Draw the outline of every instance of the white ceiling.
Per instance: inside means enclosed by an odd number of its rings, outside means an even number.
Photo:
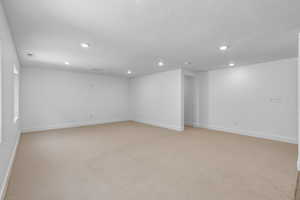
[[[21,61],[23,66],[31,66],[74,69],[75,70],[86,70],[98,68],[106,73],[125,75],[129,68],[133,71],[132,76],[183,67],[194,70],[209,70],[227,66],[230,61],[234,61],[238,65],[242,65],[293,57],[297,57],[297,34],[300,30],[300,0],[295,0],[3,0]],[[219,52],[218,47],[223,44],[228,44],[231,48],[225,53]],[[92,45],[88,50],[80,47],[80,42],[87,42]],[[157,62],[161,59],[167,64],[162,67],[158,67]],[[25,53],[26,50],[33,51],[34,57],[28,57]],[[69,61],[72,65],[66,66],[64,61]],[[191,65],[183,64],[189,60]]]

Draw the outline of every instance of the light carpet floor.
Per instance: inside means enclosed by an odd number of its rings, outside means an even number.
[[[295,200],[300,200],[300,173],[298,172],[297,182],[295,192]]]
[[[7,200],[289,200],[293,199],[296,180],[296,173],[297,145],[220,132],[197,128],[187,128],[183,133],[132,122],[110,124],[30,133],[22,135],[10,181],[7,194]]]

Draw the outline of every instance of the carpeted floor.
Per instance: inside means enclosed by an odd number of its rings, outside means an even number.
[[[295,192],[295,199],[293,200],[300,200],[300,173],[298,172],[297,182]]]
[[[7,200],[293,200],[296,179],[296,173],[297,145],[290,144],[196,128],[187,128],[183,133],[132,122],[119,123],[32,133],[22,135],[8,189]]]

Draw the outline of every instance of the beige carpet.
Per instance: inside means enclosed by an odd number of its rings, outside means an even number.
[[[300,200],[300,173],[298,172],[297,182],[295,192],[295,200]]]
[[[7,194],[7,200],[289,200],[293,199],[296,180],[296,168],[297,146],[290,144],[225,133],[194,128],[187,128],[183,133],[132,122],[117,123],[77,128],[56,130],[25,134],[21,138]]]

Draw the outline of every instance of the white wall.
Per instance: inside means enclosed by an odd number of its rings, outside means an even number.
[[[297,86],[298,92],[298,97],[297,101],[298,105],[297,103],[298,109],[298,128],[297,126],[298,130],[298,158],[297,167],[299,172],[300,170],[300,34],[299,32],[298,39],[298,64],[297,68],[298,74],[297,72],[298,78],[297,76],[298,80],[298,88]]]
[[[21,78],[21,110],[22,118],[21,123],[23,132],[56,128],[69,127],[92,124],[97,124],[120,121],[124,121],[129,119],[128,112],[128,85],[129,81],[125,78],[73,72],[26,67],[23,67]]]
[[[195,77],[193,76],[184,75],[184,124],[187,125],[193,125],[196,120],[196,118],[195,116],[197,112],[196,107],[196,98],[195,100],[196,95],[195,90],[196,92],[195,83]]]
[[[13,97],[14,93],[13,88],[14,88],[13,81],[13,67],[14,63],[19,69],[19,64],[13,41],[10,32],[4,12],[1,1],[0,2],[0,39],[2,54],[2,75],[1,79],[2,99],[2,141],[0,144],[0,199],[2,200],[4,197],[4,192],[9,172],[10,166],[12,162],[14,155],[16,145],[19,139],[19,132],[20,134],[18,123],[14,123],[14,113],[13,104],[14,100]]]
[[[162,127],[178,130],[183,130],[183,94],[182,96],[183,88],[183,77],[182,70],[174,70],[172,71],[163,72],[130,79],[130,110],[132,115],[132,119],[139,122],[146,123]]]
[[[208,97],[209,93],[208,89],[208,72],[198,72],[196,75],[196,89],[195,93],[196,93],[197,104],[197,108],[196,121],[194,124],[196,127],[200,127],[207,128],[209,121],[208,117],[209,111],[209,102]]]
[[[208,83],[209,93],[208,97],[209,107],[209,118],[208,127],[215,129],[223,130],[237,133],[250,135],[295,143],[297,142],[297,59],[287,59],[273,62],[262,63],[254,65],[237,67],[213,71],[208,72]]]

